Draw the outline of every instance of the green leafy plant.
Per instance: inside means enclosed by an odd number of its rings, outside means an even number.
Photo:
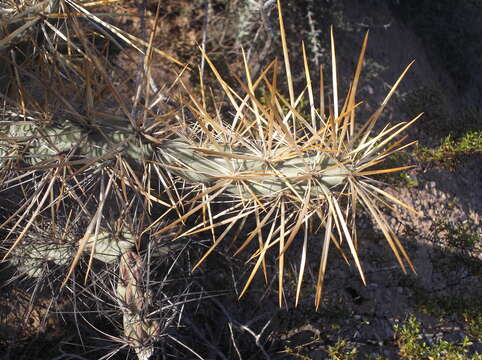
[[[414,317],[412,316],[407,319],[405,323],[400,325],[395,325],[395,336],[399,349],[399,354],[402,359],[415,359],[440,360],[445,359],[462,360],[479,358],[478,354],[469,355],[469,348],[472,343],[466,337],[461,344],[450,343],[443,340],[435,340],[431,345],[422,339],[422,324]]]
[[[431,149],[424,147],[419,147],[417,150],[417,155],[422,162],[441,164],[440,165],[453,171],[466,159],[471,156],[476,156],[482,154],[482,131],[469,131],[456,140],[451,134],[441,140],[441,145],[435,149]]]
[[[327,352],[328,357],[329,355],[329,359],[336,360],[353,360],[357,359],[357,356],[358,352],[356,348],[350,348],[352,349],[347,348],[347,341],[342,339],[340,339],[333,345],[328,347]]]
[[[426,294],[422,289],[415,288],[415,292],[416,306],[418,310],[435,317],[444,320],[455,315],[465,322],[465,329],[469,337],[473,341],[481,341],[481,322],[482,300],[473,296],[442,296]]]

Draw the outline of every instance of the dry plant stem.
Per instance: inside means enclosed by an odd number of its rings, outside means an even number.
[[[146,319],[149,309],[152,296],[149,290],[144,291],[142,286],[143,282],[143,276],[145,272],[143,260],[133,249],[122,254],[119,267],[119,278],[117,286],[117,295],[119,304],[123,315],[124,334],[126,342],[136,351],[137,357],[141,360],[148,360],[154,351],[154,342],[160,337],[160,323],[156,320],[150,320]]]
[[[236,320],[232,318],[232,317],[222,304],[216,298],[212,298],[212,301],[221,309],[224,314],[229,320],[229,327],[232,335],[232,327],[234,326],[240,330],[249,333],[255,340],[255,345],[259,348],[266,360],[272,359],[271,358],[261,342],[261,339],[264,335],[264,333],[271,323],[271,320],[268,320],[258,334],[249,327],[251,325],[250,323],[246,324],[241,324]],[[235,347],[239,357],[241,358],[233,335],[232,340],[234,347]],[[252,322],[253,322],[258,319],[253,319]]]

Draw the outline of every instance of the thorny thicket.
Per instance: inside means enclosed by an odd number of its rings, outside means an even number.
[[[364,275],[358,254],[356,219],[359,206],[364,207],[381,230],[404,272],[407,264],[414,269],[407,254],[383,215],[380,205],[399,206],[415,211],[380,188],[371,175],[398,171],[406,167],[380,169],[380,165],[390,155],[407,147],[399,135],[417,119],[388,126],[374,134],[375,124],[408,68],[402,74],[374,114],[359,127],[356,121],[356,92],[362,69],[367,40],[365,36],[350,89],[343,102],[339,96],[334,37],[331,32],[332,103],[325,102],[322,66],[317,101],[304,45],[300,49],[304,65],[305,88],[296,94],[280,4],[278,0],[283,63],[274,60],[255,77],[243,51],[244,74],[238,77],[237,88],[228,85],[205,51],[201,52],[231,110],[228,114],[219,107],[221,100],[210,97],[201,80],[199,95],[182,82],[182,73],[190,69],[152,45],[159,19],[157,15],[147,40],[142,40],[104,21],[78,0],[27,4],[6,15],[6,25],[12,28],[0,45],[11,49],[6,60],[12,70],[11,95],[5,95],[0,144],[2,193],[16,193],[3,210],[7,215],[1,226],[6,233],[2,240],[4,259],[13,259],[22,274],[49,277],[48,263],[69,268],[61,284],[73,292],[78,265],[84,263],[85,288],[90,296],[98,290],[86,285],[93,279],[99,290],[117,301],[116,309],[123,315],[123,343],[133,348],[140,359],[147,359],[154,351],[154,342],[161,338],[172,317],[166,307],[175,314],[178,302],[163,298],[170,305],[163,306],[156,302],[150,275],[162,253],[152,259],[149,250],[155,242],[190,237],[202,232],[212,237],[212,243],[196,267],[225,239],[242,241],[235,253],[248,249],[252,251],[248,259],[254,266],[241,295],[245,292],[260,268],[268,280],[267,251],[277,247],[279,305],[283,304],[284,271],[287,253],[293,243],[300,243],[301,248],[295,305],[299,302],[309,251],[319,251],[320,263],[315,288],[315,305],[320,304],[330,248],[333,244],[346,260],[352,257],[363,281]],[[142,59],[136,81],[135,95],[128,101],[120,91],[129,78],[108,61],[108,48],[111,43],[122,49],[126,46],[138,49]],[[177,66],[177,80],[168,87],[156,84],[151,74],[153,62],[161,59]],[[24,60],[16,42],[27,43]],[[112,267],[98,274],[98,262]],[[283,87],[288,87],[287,97],[280,92]],[[183,295],[180,302],[189,300]]]

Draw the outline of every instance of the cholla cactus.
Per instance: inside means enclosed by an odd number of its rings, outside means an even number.
[[[198,99],[188,86],[182,85],[189,100],[176,119],[173,112],[154,111],[156,104],[172,105],[151,82],[148,64],[154,50],[149,43],[145,49],[145,80],[137,91],[145,90],[146,103],[139,107],[138,95],[131,111],[113,86],[106,69],[74,20],[74,29],[83,47],[69,43],[82,57],[84,63],[66,62],[64,53],[51,56],[64,65],[69,63],[76,76],[66,77],[65,92],[73,91],[81,87],[76,81],[80,79],[87,95],[83,107],[87,109],[87,115],[82,115],[61,96],[73,119],[50,122],[35,116],[34,112],[11,112],[0,124],[0,159],[3,172],[14,171],[22,164],[25,173],[4,178],[6,187],[32,185],[30,203],[21,206],[2,226],[9,227],[5,243],[9,243],[7,256],[24,251],[64,266],[68,258],[69,269],[65,285],[82,257],[118,265],[119,274],[114,293],[124,321],[124,337],[140,358],[148,358],[153,350],[153,342],[161,332],[159,323],[145,317],[145,309],[150,306],[151,294],[141,286],[145,265],[138,253],[141,234],[160,235],[189,223],[188,218],[198,216],[197,224],[178,232],[178,238],[206,232],[213,235],[213,245],[199,261],[198,266],[232,231],[237,239],[251,216],[254,223],[237,250],[236,255],[257,240],[257,249],[249,256],[255,264],[241,295],[245,293],[260,267],[266,273],[266,259],[270,249],[277,247],[279,304],[283,302],[284,271],[286,255],[293,243],[300,241],[302,249],[296,293],[296,305],[300,297],[310,241],[309,223],[319,223],[324,232],[320,247],[320,263],[316,288],[315,304],[319,307],[330,247],[334,245],[343,253],[346,244],[363,281],[365,280],[358,253],[359,246],[356,236],[356,216],[359,205],[363,206],[383,233],[402,268],[413,267],[407,254],[383,215],[380,206],[390,203],[414,210],[377,186],[370,176],[404,169],[371,169],[392,154],[405,148],[398,136],[417,119],[385,127],[378,133],[374,132],[375,124],[408,68],[402,74],[378,109],[360,128],[356,121],[356,97],[367,41],[365,37],[349,92],[341,107],[339,102],[335,46],[331,35],[333,103],[325,106],[323,83],[319,84],[320,102],[315,101],[315,94],[304,46],[302,50],[306,88],[296,95],[279,1],[279,20],[284,62],[284,75],[280,76],[279,63],[275,60],[254,80],[243,52],[246,84],[240,82],[240,92],[228,85],[206,54],[202,54],[217,79],[217,83],[233,110],[232,114],[223,114],[215,100],[211,110],[205,98]],[[62,245],[32,246],[32,237],[28,234],[47,213],[54,228],[61,211],[65,221],[83,216],[89,219],[80,236],[63,237],[63,241],[77,249],[61,250]],[[100,94],[107,87],[122,111],[110,114],[93,111],[92,93]],[[116,233],[106,226],[106,207],[116,208]],[[133,39],[119,30],[116,34],[136,48],[146,44]],[[72,9],[83,14],[89,13],[81,4],[71,0],[64,0]],[[92,63],[101,79],[98,84],[90,78]],[[154,207],[166,209],[156,220],[151,221]],[[280,82],[285,79],[289,96],[282,96]],[[134,236],[129,226],[135,222],[138,236]],[[30,182],[12,185],[15,181],[29,178]],[[160,50],[155,52],[174,61]]]
[[[191,200],[180,199],[177,205],[181,214],[178,219],[159,231],[165,231],[198,213],[201,220],[180,236],[187,236],[224,227],[224,232],[215,235],[213,244],[199,263],[226,237],[230,229],[243,228],[249,215],[257,221],[237,250],[236,254],[246,248],[254,239],[258,239],[258,248],[249,257],[256,262],[241,295],[245,292],[259,268],[264,266],[268,250],[278,247],[279,279],[279,303],[282,304],[284,266],[286,253],[303,227],[307,230],[309,222],[316,219],[324,228],[324,238],[321,244],[320,262],[315,301],[319,306],[330,246],[334,245],[341,250],[345,241],[364,283],[365,279],[358,255],[355,223],[358,204],[365,208],[382,231],[401,267],[405,272],[405,262],[414,270],[407,253],[384,217],[379,206],[390,202],[415,211],[377,186],[371,175],[402,170],[407,167],[388,169],[369,169],[380,164],[390,155],[407,147],[397,137],[418,118],[391,126],[386,126],[377,134],[373,133],[374,125],[411,64],[404,71],[381,105],[360,129],[356,123],[356,92],[362,68],[367,41],[365,37],[349,93],[342,106],[339,106],[337,72],[334,41],[331,33],[333,101],[327,115],[323,97],[323,84],[320,84],[320,104],[315,105],[314,92],[304,45],[302,49],[306,82],[306,87],[299,95],[295,93],[280,5],[278,0],[279,17],[284,57],[285,76],[289,95],[286,99],[279,91],[278,61],[272,62],[257,79],[253,80],[245,57],[245,72],[246,84],[240,84],[245,92],[237,92],[227,84],[207,55],[203,54],[233,110],[228,118],[217,108],[213,115],[205,106],[205,99],[199,100],[186,88],[192,101],[190,109],[197,122],[194,129],[191,122],[184,122],[184,128],[177,131],[179,138],[161,143],[159,153],[166,171],[188,183]],[[298,304],[306,263],[309,239],[308,231],[304,231],[296,296]],[[219,201],[227,203],[219,213],[213,213],[212,204]],[[309,105],[308,114],[302,112],[299,105],[307,96]],[[258,96],[260,87],[267,89],[267,95]],[[232,199],[226,202],[225,195]]]
[[[82,288],[82,295],[96,299],[98,290],[111,299],[109,312],[123,319],[121,326],[123,335],[116,340],[135,350],[140,360],[149,358],[170,317],[182,302],[182,295],[176,304],[164,304],[162,312],[153,312],[152,308],[163,302],[153,297],[150,286],[156,282],[144,282],[144,278],[154,266],[146,260],[146,249],[139,249],[143,224],[153,203],[162,203],[150,186],[150,172],[144,160],[152,155],[152,144],[144,137],[151,128],[157,128],[151,112],[142,125],[131,113],[137,104],[129,108],[112,84],[115,71],[95,46],[94,41],[100,33],[110,40],[115,33],[117,38],[142,53],[157,54],[175,63],[181,63],[146,42],[103,21],[92,12],[93,6],[106,5],[108,1],[95,2],[86,7],[84,2],[72,0],[23,2],[13,1],[0,5],[0,15],[5,22],[0,42],[0,49],[10,48],[11,81],[18,91],[17,107],[10,98],[4,105],[0,122],[0,184],[2,237],[0,244],[3,259],[15,265],[18,275],[47,279],[50,284],[57,284],[53,269],[63,268],[64,289]],[[91,275],[96,286],[106,287],[92,290],[87,286],[78,285],[73,270],[80,263],[86,279]],[[25,52],[32,51],[32,58],[16,57],[16,46],[32,40]],[[96,23],[94,36],[86,22]],[[162,263],[165,254],[151,257]],[[94,266],[97,261],[105,264],[101,270]],[[162,244],[171,237],[163,235]],[[32,59],[39,62],[30,68]],[[145,177],[136,174],[149,172]],[[112,97],[119,103],[112,105]]]

